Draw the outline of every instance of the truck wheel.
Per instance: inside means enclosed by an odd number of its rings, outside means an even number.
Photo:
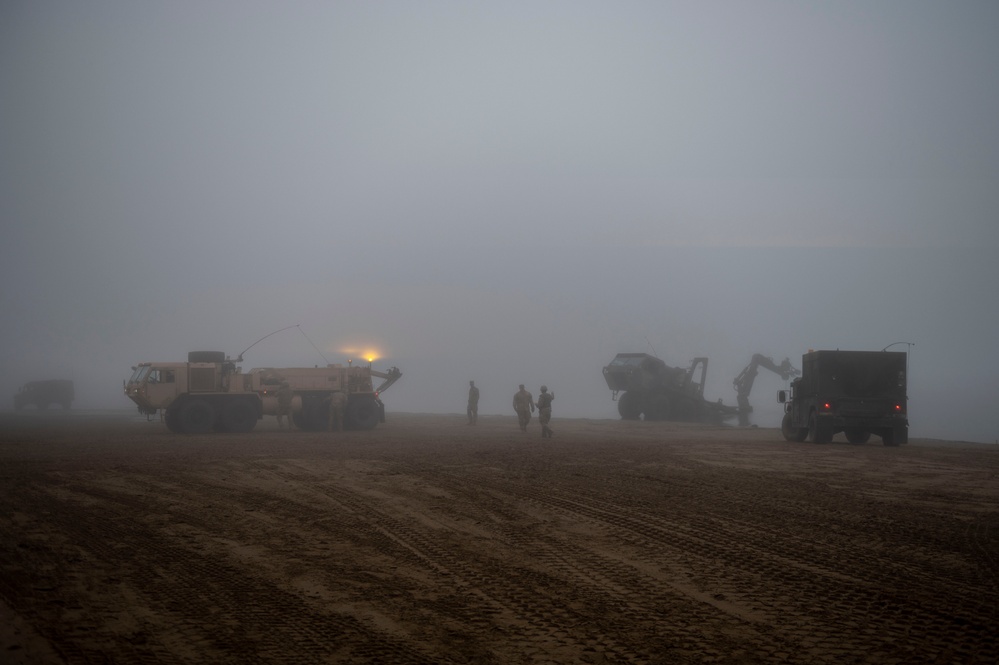
[[[193,363],[220,363],[226,360],[225,352],[217,351],[193,351],[188,353],[188,362]]]
[[[870,432],[864,431],[863,430],[849,429],[844,432],[848,442],[855,444],[862,444],[867,443],[871,436]]]
[[[618,410],[621,417],[626,420],[639,420],[642,410],[641,400],[639,396],[630,392],[626,392],[620,396],[618,403]]]
[[[200,434],[210,432],[213,428],[215,420],[215,411],[211,405],[207,401],[201,400],[192,400],[187,402],[180,408],[179,419],[183,432],[190,434]]]
[[[380,411],[375,400],[369,397],[362,397],[353,400],[348,404],[345,423],[349,429],[364,430],[372,429],[376,426],[380,419]]]
[[[786,412],[781,423],[781,431],[785,440],[795,442],[802,442],[808,437],[808,429],[795,427],[792,424],[792,416],[790,412]]]
[[[882,441],[885,446],[895,447],[907,442],[907,428],[895,428],[885,430],[882,434]]]
[[[256,426],[257,416],[257,412],[252,403],[245,399],[232,400],[225,404],[222,411],[222,421],[224,430],[230,432],[243,433],[251,431]]]
[[[813,411],[809,418],[808,436],[813,443],[818,443],[822,444],[831,442],[832,436],[827,427],[819,425],[817,416]]]
[[[173,406],[166,408],[164,415],[164,421],[168,430],[173,433],[183,433],[182,425],[180,420],[179,409]]]

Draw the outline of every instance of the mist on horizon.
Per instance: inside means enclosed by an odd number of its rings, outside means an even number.
[[[269,333],[292,326],[252,347],[241,367],[313,366],[376,350],[375,368],[400,367],[404,377],[384,395],[388,411],[463,413],[469,379],[481,388],[480,414],[507,414],[518,383],[555,390],[554,417],[618,418],[600,369],[619,352],[652,352],[674,367],[709,357],[705,397],[736,403],[732,381],[757,352],[799,366],[803,352],[825,348],[910,350],[910,436],[993,442],[999,435],[990,413],[999,396],[996,346],[999,231],[999,89],[990,84],[999,61],[999,6],[977,2],[707,3],[345,3],[136,3],[7,3],[0,11],[0,193],[5,238],[0,250],[0,400],[32,379],[72,378],[79,408],[129,408],[120,386],[138,361],[184,361],[191,350],[221,350],[233,356]],[[778,427],[780,378],[761,370],[750,399],[756,425]]]

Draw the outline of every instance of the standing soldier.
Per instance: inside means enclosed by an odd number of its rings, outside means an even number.
[[[539,414],[539,418],[542,428],[542,438],[551,438],[553,433],[548,424],[551,418],[551,403],[554,399],[554,393],[549,393],[546,386],[542,385],[540,389],[541,393],[537,401],[537,406]]]
[[[523,384],[520,384],[518,392],[514,394],[513,403],[513,407],[517,414],[520,427],[525,432],[531,419],[531,415],[535,409],[535,405],[532,394],[526,390]]]
[[[329,420],[329,431],[343,431],[344,427],[344,420],[347,401],[347,397],[345,393],[338,391],[332,393],[330,397]]]
[[[287,382],[282,382],[276,394],[277,402],[277,421],[280,429],[284,429],[282,418],[287,416],[289,432],[294,429],[292,414],[292,405],[294,397],[294,393]]]
[[[479,399],[479,390],[475,385],[473,380],[469,382],[470,387],[468,393],[467,413],[469,425],[475,425],[477,422],[477,407]]]

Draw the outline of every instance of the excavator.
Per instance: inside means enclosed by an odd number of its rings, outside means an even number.
[[[704,357],[695,358],[689,367],[671,367],[657,357],[643,353],[620,353],[602,370],[605,380],[612,393],[612,399],[618,401],[618,411],[624,420],[636,420],[643,417],[649,421],[685,421],[718,424],[737,416],[740,426],[748,426],[752,407],[749,403],[749,396],[760,367],[778,374],[785,380],[800,375],[800,371],[792,366],[789,358],[777,365],[771,358],[758,353],[753,355],[751,361],[733,381],[737,394],[737,406],[723,404],[721,400],[714,402],[704,398],[704,388],[708,359]]]
[[[793,377],[800,376],[801,372],[797,368],[793,367],[789,359],[785,358],[779,365],[774,362],[772,358],[758,354],[753,354],[751,361],[733,381],[733,385],[737,392],[738,418],[740,426],[749,426],[749,415],[753,410],[748,399],[760,367],[772,371],[786,381]]]

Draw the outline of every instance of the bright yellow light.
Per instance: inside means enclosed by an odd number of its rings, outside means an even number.
[[[383,356],[381,350],[368,346],[351,346],[339,348],[339,351],[349,357],[357,357],[364,358],[367,362],[372,363]]]

